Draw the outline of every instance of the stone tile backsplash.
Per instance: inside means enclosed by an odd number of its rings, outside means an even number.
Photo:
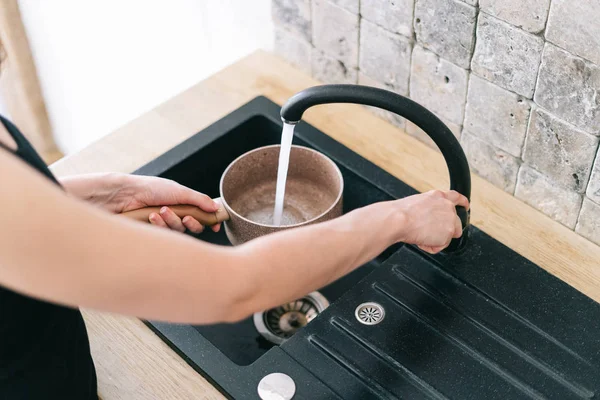
[[[461,141],[473,172],[558,221],[593,242],[600,244],[600,85],[600,1],[587,0],[272,0],[272,12],[275,25],[275,52],[324,83],[356,83],[384,88],[412,98],[436,114]],[[415,125],[389,113],[373,109],[374,113],[431,146],[433,142]]]

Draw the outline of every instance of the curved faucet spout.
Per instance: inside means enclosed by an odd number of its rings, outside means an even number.
[[[398,94],[385,90],[372,87],[357,85],[322,85],[309,88],[294,95],[284,104],[281,110],[281,117],[284,122],[293,124],[299,122],[307,109],[313,106],[334,103],[351,103],[377,107],[394,113],[412,122],[430,136],[440,150],[447,164],[450,178],[450,189],[455,190],[470,199],[471,191],[471,179],[469,165],[463,150],[455,136],[444,123],[431,112],[412,100]],[[458,240],[454,240],[446,250],[451,251],[458,249],[465,243],[469,224],[469,213],[463,207],[457,207],[457,212],[463,224],[463,237]]]

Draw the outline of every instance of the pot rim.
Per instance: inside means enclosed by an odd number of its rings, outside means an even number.
[[[282,225],[278,226],[271,224],[264,224],[253,221],[241,215],[228,204],[223,192],[223,182],[225,177],[234,164],[243,158],[255,152],[271,148],[281,147],[281,144],[277,144],[259,147],[249,151],[239,156],[230,163],[221,176],[219,187],[220,199],[230,215],[230,221],[233,214],[237,218],[255,226],[279,229],[284,229],[298,227],[311,223],[321,218],[331,212],[340,201],[342,197],[344,189],[344,182],[342,173],[336,163],[323,153],[305,146],[292,145],[292,148],[296,148],[313,152],[331,164],[337,173],[340,181],[340,185],[337,196],[333,203],[326,210],[314,217],[306,221],[300,223],[288,225]]]

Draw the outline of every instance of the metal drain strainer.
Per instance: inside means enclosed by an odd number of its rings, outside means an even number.
[[[318,292],[312,292],[304,297],[268,310],[263,312],[254,313],[254,323],[256,328],[261,335],[272,343],[280,345],[293,335],[298,330],[306,325],[319,314],[329,306],[329,302],[323,295]]]
[[[368,302],[359,305],[355,311],[355,316],[358,321],[366,325],[375,325],[379,323],[384,319],[385,315],[385,311],[383,307],[379,304],[374,302]]]

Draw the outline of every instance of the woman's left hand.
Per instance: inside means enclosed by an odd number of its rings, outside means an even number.
[[[148,221],[154,225],[182,232],[186,230],[196,233],[202,232],[204,228],[197,220],[190,216],[179,217],[167,206],[172,205],[194,205],[207,212],[216,212],[221,206],[206,195],[193,190],[168,179],[153,177],[123,174],[93,174],[69,177],[62,179],[61,183],[68,192],[80,198],[97,204],[114,213],[120,213],[150,206],[162,206],[159,213],[151,213]],[[210,227],[216,233],[220,228],[220,224]]]

